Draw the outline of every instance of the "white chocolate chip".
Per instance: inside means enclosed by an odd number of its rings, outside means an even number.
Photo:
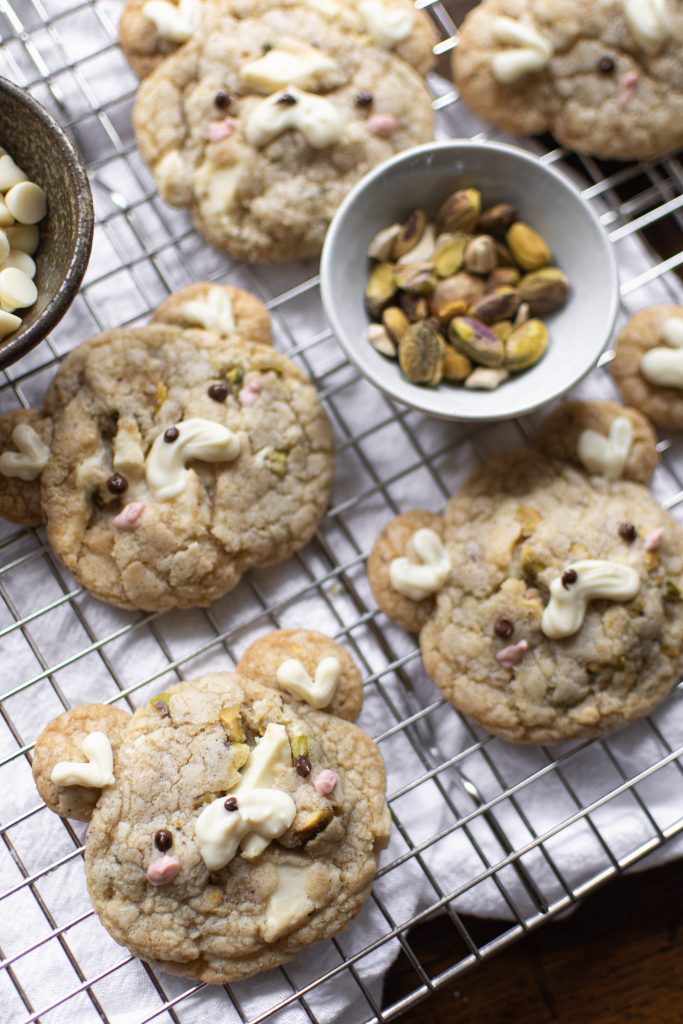
[[[180,44],[189,40],[197,30],[201,22],[201,8],[199,0],[182,0],[177,4],[170,3],[165,0],[149,0],[143,5],[142,12],[145,18],[153,22],[161,38],[167,41]]]
[[[227,289],[218,286],[210,288],[198,298],[189,301],[183,304],[181,312],[184,319],[189,323],[217,333],[222,336],[228,336],[235,331],[235,321],[231,297]]]
[[[673,317],[666,320],[663,324],[661,330],[661,334],[666,343],[673,347],[683,347],[683,318],[679,317]]]
[[[9,254],[5,259],[0,262],[0,271],[6,268],[11,267],[20,270],[32,279],[36,276],[36,265],[31,256],[19,250],[10,250]]]
[[[27,180],[27,176],[22,169],[17,166],[11,156],[5,154],[0,157],[0,192],[4,193],[20,182]]]
[[[582,626],[589,601],[598,599],[623,602],[633,599],[638,592],[640,585],[639,575],[633,568],[604,560],[584,560],[569,565],[562,575],[555,578],[550,585],[550,600],[542,615],[541,628],[548,639],[561,639],[574,635]],[[574,582],[563,582],[567,572],[572,570],[577,574]]]
[[[499,16],[492,21],[492,32],[495,42],[504,45],[510,45],[511,49],[498,52],[491,57],[491,67],[494,78],[501,84],[512,84],[519,81],[528,75],[546,67],[553,56],[553,48],[551,42],[539,33],[535,27],[505,16]]]
[[[338,71],[338,65],[318,49],[301,43],[275,47],[262,56],[244,65],[239,72],[239,78],[245,88],[253,92],[269,95],[286,87],[297,86],[308,89],[315,88],[320,80]]]
[[[623,0],[623,11],[626,22],[631,33],[642,48],[649,53],[657,53],[673,34],[673,24],[668,0]]]
[[[41,187],[29,180],[15,185],[5,194],[5,202],[16,221],[22,224],[37,224],[47,213],[47,201],[45,192]]]
[[[309,865],[306,863],[299,865],[276,864],[275,868],[277,879],[276,888],[269,898],[266,907],[263,935],[265,942],[272,943],[301,923],[314,911],[315,905],[307,894],[306,887]]]
[[[16,448],[17,452],[5,451],[0,456],[0,473],[6,477],[17,478],[28,482],[36,479],[41,473],[47,464],[50,454],[50,450],[43,442],[33,427],[25,423],[19,423],[12,432],[12,441]],[[13,317],[20,322],[17,326],[21,323],[20,318]]]
[[[145,471],[145,459],[142,447],[140,431],[135,420],[131,418],[121,416],[118,421],[116,434],[113,443],[113,465],[115,470],[127,478],[134,479],[142,477]]]
[[[113,785],[115,781],[113,770],[113,753],[110,741],[106,734],[102,732],[91,732],[84,739],[80,745],[81,749],[88,759],[88,763],[78,762],[58,762],[52,770],[51,781],[57,786],[69,786],[78,785],[90,788],[101,788],[108,785]]]
[[[200,203],[205,216],[218,218],[223,216],[235,206],[237,192],[242,176],[242,168],[239,164],[219,169],[209,160],[205,160],[194,174],[193,185],[194,193]]]
[[[410,35],[415,22],[414,12],[409,9],[393,5],[387,5],[378,0],[362,0],[358,7],[369,34],[375,44],[383,48],[391,49]]]
[[[393,559],[390,565],[390,581],[394,590],[411,600],[420,601],[442,589],[451,571],[451,562],[450,557],[438,534],[430,529],[424,528],[417,531],[412,538],[412,546],[420,560],[421,564],[412,563],[406,556]]]
[[[0,227],[4,228],[13,224],[14,222],[14,218],[8,208],[3,198],[0,197]]]
[[[343,125],[339,113],[334,105],[327,99],[291,87],[287,89],[287,94],[295,99],[296,103],[278,102],[283,94],[276,94],[262,101],[253,111],[248,119],[245,134],[248,142],[257,147],[265,146],[284,132],[291,129],[299,131],[313,149],[324,149],[340,139]]]
[[[631,422],[627,417],[617,417],[611,422],[608,438],[591,429],[584,430],[579,437],[576,455],[589,472],[602,475],[609,480],[615,480],[621,477],[633,444],[634,434]]]
[[[12,267],[0,271],[0,305],[7,311],[12,312],[18,308],[24,308],[33,304],[38,296],[37,288],[29,276],[22,271]]]
[[[312,679],[301,662],[296,659],[287,659],[279,667],[277,671],[277,680],[283,689],[317,709],[325,708],[330,704],[336,692],[341,674],[341,666],[339,660],[335,657],[326,657],[318,663],[315,673],[315,679]]]
[[[21,324],[21,318],[10,312],[0,309],[0,339],[3,338],[17,330]]]
[[[179,495],[185,487],[190,474],[184,465],[193,459],[208,462],[231,462],[239,456],[241,447],[240,438],[226,427],[213,421],[200,418],[192,418],[175,425],[178,435],[174,441],[167,442],[163,433],[156,438],[147,456],[146,471],[147,484],[156,501],[166,501]]]
[[[10,242],[6,232],[0,229],[0,261],[6,260],[11,250],[10,247]]]
[[[238,810],[228,811],[225,807],[226,797],[222,796],[206,806],[195,822],[195,836],[201,857],[210,871],[220,870],[233,860],[241,843],[250,835],[258,836],[267,846],[274,839],[279,838],[291,825],[296,813],[296,806],[289,794],[273,789],[251,789],[237,796]]]
[[[181,206],[186,205],[193,199],[192,176],[192,170],[181,154],[179,150],[173,149],[165,154],[153,169],[159,192],[169,204]]]
[[[662,337],[669,347],[659,346],[647,350],[640,359],[640,372],[644,378],[655,385],[683,389],[683,318],[675,317],[666,320],[663,324],[661,330]]]
[[[11,249],[21,251],[33,256],[38,247],[40,238],[39,231],[36,225],[17,225],[15,224],[4,229],[6,235],[9,241]]]

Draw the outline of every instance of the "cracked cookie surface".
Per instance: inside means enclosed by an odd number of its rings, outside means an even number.
[[[683,6],[663,0],[669,16],[661,19],[659,41],[649,46],[626,16],[623,0],[486,0],[469,13],[461,28],[459,44],[453,58],[454,77],[464,101],[479,115],[513,134],[539,134],[549,130],[566,147],[609,159],[628,160],[657,155],[679,147],[683,142],[683,62],[680,41],[683,36]],[[505,62],[497,79],[493,69],[502,54]],[[514,20],[518,30],[500,22],[501,18]],[[525,37],[530,29],[534,34],[530,47]],[[515,74],[526,65],[527,73]]]

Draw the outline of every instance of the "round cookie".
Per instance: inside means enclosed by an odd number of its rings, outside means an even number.
[[[533,440],[533,445],[547,457],[569,462],[589,472],[615,479],[620,478],[631,480],[647,485],[659,461],[656,436],[648,420],[635,409],[614,402],[573,400],[564,402],[542,422]],[[615,452],[613,448],[618,445],[618,427],[615,441],[613,423],[620,420],[627,420],[631,427],[622,452]],[[584,454],[587,431],[592,435],[592,459]]]
[[[321,704],[314,703],[333,714],[350,721],[355,721],[361,710],[363,699],[362,677],[351,655],[340,645],[322,633],[309,630],[278,630],[258,639],[247,648],[237,665],[237,671],[293,695],[279,680],[279,671],[285,661],[294,660],[300,664],[311,681],[310,688],[316,698],[321,686],[316,676],[322,660],[331,658],[336,660],[339,670],[332,687],[332,697]],[[310,701],[310,697],[302,696],[303,701]]]
[[[683,324],[683,307],[665,304],[648,308],[639,312],[632,317],[618,336],[615,347],[615,355],[611,369],[616,384],[624,401],[640,410],[660,429],[671,430],[683,429],[683,382],[677,386],[663,386],[645,378],[641,369],[641,362],[645,353],[656,348],[669,347],[663,334],[664,325],[671,320],[680,320]]]
[[[205,10],[201,30],[141,83],[134,110],[134,126],[142,155],[153,170],[161,197],[174,205],[190,208],[198,230],[211,242],[241,260],[275,262],[319,254],[330,218],[347,192],[364,173],[396,152],[431,138],[434,118],[431,97],[421,77],[402,60],[385,50],[365,44],[329,24],[319,12],[303,4],[269,6],[257,17],[238,18],[218,7]]]
[[[255,342],[268,345],[272,344],[272,327],[269,313],[263,303],[249,292],[231,285],[219,285],[208,282],[197,282],[169,295],[154,312],[150,322],[172,324],[182,327],[196,327],[238,340]]]
[[[17,427],[30,427],[37,435],[38,443],[50,446],[51,424],[41,411],[33,409],[18,409],[0,417],[0,515],[22,526],[33,527],[41,525],[42,521],[40,498],[40,474],[43,461],[40,457],[36,463],[30,454],[34,444],[29,451],[21,452],[22,439],[18,444],[13,435]],[[10,460],[15,465],[5,465],[3,453],[14,453]],[[16,465],[16,455],[25,455],[21,462]],[[20,476],[9,474],[19,472]]]
[[[451,500],[443,516],[443,538],[451,565],[419,636],[425,669],[449,701],[489,730],[513,742],[548,743],[601,734],[649,712],[679,680],[683,664],[683,530],[638,483],[592,478],[564,463],[546,460],[539,453],[514,453],[492,460]],[[380,600],[391,585],[388,568],[374,590]],[[391,615],[390,601],[381,605]]]
[[[356,34],[363,42],[368,35],[375,44],[391,50],[425,76],[435,64],[433,49],[438,40],[435,25],[426,12],[416,10],[412,0],[344,0],[303,0],[305,4],[322,16],[333,28],[342,28],[348,34]],[[168,19],[168,10],[161,28],[144,12],[148,0],[130,0],[124,8],[119,25],[121,46],[129,62],[140,78],[146,77],[166,58],[198,31],[203,11],[209,5],[208,0],[184,0],[178,7],[178,15]],[[221,0],[213,4],[240,17],[256,16],[267,7],[274,6],[271,0]],[[302,0],[278,0],[280,7],[299,5]]]
[[[477,114],[514,134],[538,134],[549,130],[566,147],[608,159],[639,159],[663,153],[683,145],[683,60],[679,42],[683,35],[683,7],[665,0],[651,13],[653,5],[626,0],[486,0],[471,11],[463,23],[453,61],[454,77],[462,98]]]
[[[281,964],[311,943],[337,934],[360,909],[371,888],[380,852],[389,839],[390,819],[385,800],[385,769],[378,748],[366,734],[349,722],[285,699],[282,694],[240,674],[220,673],[176,685],[163,695],[163,703],[140,709],[129,719],[116,749],[115,782],[102,789],[91,817],[86,840],[85,867],[91,901],[107,931],[135,954],[175,973],[213,983],[234,981]],[[294,756],[304,737],[309,752],[306,758]],[[253,803],[263,811],[255,818],[244,817]]]

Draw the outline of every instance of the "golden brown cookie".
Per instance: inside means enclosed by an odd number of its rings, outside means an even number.
[[[639,312],[632,317],[618,336],[615,348],[615,357],[611,368],[614,379],[624,401],[641,411],[660,429],[669,430],[683,429],[683,376],[671,378],[679,381],[675,386],[659,383],[645,376],[643,360],[644,355],[655,349],[670,350],[669,357],[676,356],[676,346],[665,339],[665,325],[671,321],[678,321],[683,325],[683,307],[668,304],[648,308]]]
[[[403,554],[417,563],[418,558],[412,547],[412,538],[419,529],[431,529],[441,536],[443,531],[441,517],[425,510],[414,510],[398,516],[385,527],[376,540],[368,560],[368,578],[377,603],[398,625],[412,633],[418,633],[434,610],[434,599],[429,596],[418,602],[409,599],[396,591],[391,585],[389,579],[389,568],[392,560]]]
[[[248,291],[229,285],[220,285],[208,282],[197,282],[169,295],[154,312],[150,323],[165,323],[187,328],[194,327],[212,331],[225,337],[263,344],[272,344],[272,327],[269,313],[263,303]]]

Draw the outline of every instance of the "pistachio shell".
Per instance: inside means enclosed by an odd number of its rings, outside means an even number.
[[[465,381],[465,387],[471,389],[494,390],[509,377],[508,371],[501,368],[489,368],[477,367]]]
[[[448,329],[449,337],[456,348],[477,364],[489,367],[498,367],[503,364],[504,354],[504,346],[502,340],[486,325],[471,317],[457,317],[450,321]]]
[[[472,362],[462,353],[450,346],[447,346],[444,354],[443,375],[445,380],[459,382],[467,378],[473,369]]]
[[[367,282],[365,294],[366,307],[371,316],[379,318],[383,309],[393,297],[396,291],[396,284],[394,280],[394,266],[390,263],[380,263],[373,269]]]
[[[559,268],[551,267],[546,267],[539,270],[528,273],[521,280],[519,284],[519,290],[522,300],[528,303],[531,316],[545,316],[560,308],[566,300],[569,289],[569,282],[567,277]]]
[[[397,223],[382,229],[375,235],[370,244],[368,250],[368,256],[373,259],[383,262],[388,261],[391,257],[392,252],[395,240],[401,231],[401,225]]]
[[[398,259],[398,264],[433,261],[435,246],[435,233],[434,228],[431,224],[427,224],[421,239],[415,247]]]
[[[464,262],[466,270],[470,272],[485,275],[491,272],[497,266],[498,258],[494,239],[487,235],[480,235],[472,239],[467,245]]]
[[[394,271],[394,284],[402,290],[421,295],[427,295],[432,293],[436,285],[436,278],[429,264],[420,263],[397,266]]]
[[[518,269],[514,258],[508,246],[496,239],[495,244],[499,267]]]
[[[471,315],[487,324],[493,324],[501,320],[508,320],[514,318],[520,303],[519,293],[514,288],[503,286],[495,291],[484,295],[471,307]]]
[[[368,331],[368,339],[371,345],[380,353],[390,358],[396,358],[397,354],[397,347],[382,324],[369,324]]]
[[[517,264],[526,271],[533,271],[545,267],[550,262],[552,255],[550,248],[537,232],[525,223],[518,221],[511,226],[506,235],[507,244]]]
[[[399,348],[399,362],[406,377],[413,383],[435,386],[442,380],[444,352],[446,347],[443,339],[431,320],[424,320],[411,325],[401,340]]]
[[[548,331],[544,323],[537,319],[532,319],[513,331],[505,344],[505,365],[510,371],[517,372],[527,369],[538,363],[545,353],[547,349],[549,338]]]
[[[463,232],[457,232],[453,234],[441,236],[441,241],[437,240],[433,258],[434,270],[439,278],[446,278],[458,272],[463,265],[465,252],[471,236]]]
[[[469,188],[456,191],[445,200],[437,213],[436,223],[438,231],[449,232],[459,231],[472,232],[475,228],[481,209],[481,194],[477,189]]]
[[[440,310],[447,304],[458,301],[464,301],[468,307],[476,301],[484,293],[484,283],[482,279],[466,272],[461,272],[453,276],[439,280],[430,299],[430,311],[437,316],[441,316]]]
[[[529,306],[526,302],[521,302],[514,320],[514,327],[516,328],[521,326],[529,320],[530,316],[530,311]]]
[[[498,234],[503,235],[507,230],[517,219],[517,211],[510,203],[501,203],[493,206],[482,212],[477,225],[477,230],[481,231],[487,234]]]
[[[423,235],[427,222],[426,213],[419,209],[412,212],[401,227],[401,229],[394,242],[392,253],[393,260],[397,260],[410,251],[419,243]]]
[[[410,322],[405,314],[399,307],[392,306],[385,309],[382,315],[382,324],[391,341],[396,345],[399,343],[401,338],[410,325]]]
[[[398,298],[399,306],[405,314],[410,322],[415,322],[427,318],[429,311],[427,299],[421,296],[412,294],[407,292],[400,292]]]

